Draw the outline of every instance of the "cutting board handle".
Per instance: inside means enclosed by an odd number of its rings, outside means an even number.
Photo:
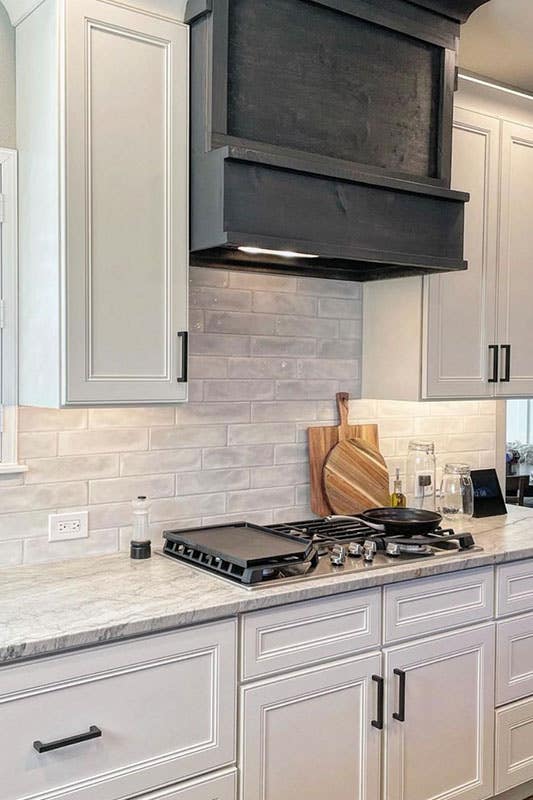
[[[337,407],[340,420],[340,425],[338,430],[339,436],[339,440],[343,440],[348,437],[349,401],[349,393],[343,392],[336,393]]]

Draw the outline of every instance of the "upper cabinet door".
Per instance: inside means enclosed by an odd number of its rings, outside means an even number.
[[[531,310],[533,306],[533,284],[531,267],[533,250],[533,218],[532,214],[533,184],[533,127],[504,122],[502,137],[502,178],[500,243],[498,341],[500,345],[500,375],[496,391],[499,396],[533,396],[533,357],[531,347]]]
[[[489,356],[489,346],[495,343],[495,312],[497,257],[499,154],[500,123],[497,119],[457,107],[454,124],[452,178],[453,187],[471,193],[465,212],[465,257],[468,262],[468,271],[432,276],[426,280],[427,313],[426,318],[426,370],[428,398],[474,398],[492,396],[493,384],[488,382],[492,365]]]
[[[96,0],[81,0],[66,4],[65,75],[65,312],[63,405],[170,402],[186,398],[186,337],[187,319],[188,220],[188,30],[187,26]]]

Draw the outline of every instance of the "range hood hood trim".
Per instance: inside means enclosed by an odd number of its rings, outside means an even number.
[[[434,14],[437,6],[460,6],[459,0],[375,0],[371,8],[366,0],[280,0],[286,12],[290,3],[321,7],[339,18],[374,22],[403,37],[411,35],[442,53],[438,146],[439,175],[413,175],[315,152],[238,136],[228,130],[230,69],[229,62],[229,19],[232,3],[253,4],[254,0],[188,0],[187,19],[191,24],[191,246],[191,263],[219,267],[366,280],[466,269],[463,253],[465,193],[450,190],[452,117],[458,23],[449,17]],[[253,257],[237,249],[242,246],[317,254],[317,259],[283,259],[261,254]],[[316,214],[316,228],[305,224],[305,215]],[[411,230],[413,241],[405,234]]]

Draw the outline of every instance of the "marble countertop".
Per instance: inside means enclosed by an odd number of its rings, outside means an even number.
[[[472,521],[471,530],[483,551],[466,552],[463,557],[445,556],[395,565],[391,567],[314,580],[308,580],[249,591],[156,555],[146,561],[135,562],[123,554],[34,566],[23,566],[0,569],[0,663],[44,655],[63,650],[220,619],[241,613],[308,599],[433,575],[533,557],[533,509],[510,507],[508,516]]]

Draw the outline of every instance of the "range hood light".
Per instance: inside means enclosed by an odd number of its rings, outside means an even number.
[[[287,258],[301,258],[312,259],[319,258],[319,255],[308,254],[290,251],[277,250],[254,247],[241,246],[237,249],[242,252],[252,255],[269,255]]]

